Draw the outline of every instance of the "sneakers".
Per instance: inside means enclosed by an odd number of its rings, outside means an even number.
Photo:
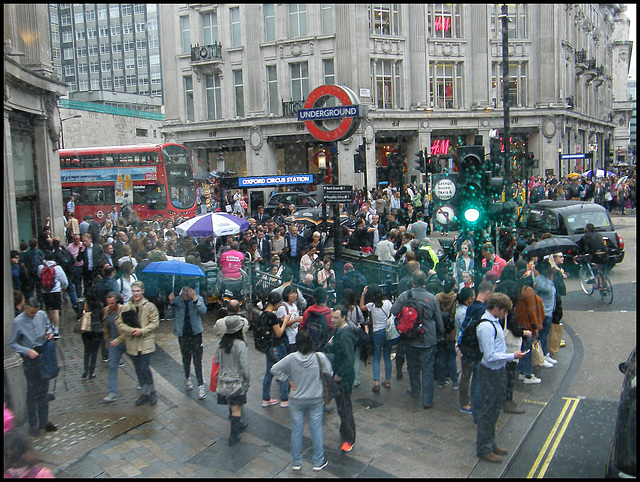
[[[446,380],[441,383],[438,384],[438,388],[444,388],[450,385],[450,381],[448,380]]]
[[[301,464],[292,464],[291,467],[292,470],[295,471],[300,471],[301,469]]]
[[[190,391],[193,390],[193,384],[189,377],[186,379],[185,380],[185,389]]]
[[[542,365],[541,366],[546,368],[550,368],[554,366],[553,364],[549,362],[545,359]]]
[[[289,406],[289,401],[287,400],[285,401],[281,401],[280,403],[280,407],[283,408],[288,408]]]
[[[459,390],[460,386],[459,387],[459,383],[453,383],[452,388],[454,390]]]
[[[557,360],[553,359],[550,354],[547,354],[544,358],[547,362],[552,364],[553,365],[557,364]]]
[[[140,397],[135,403],[136,406],[140,406],[150,401],[150,399],[149,395],[145,394],[144,394],[140,396]]]
[[[344,452],[349,452],[352,450],[353,446],[353,443],[343,442],[341,447],[341,451]]]
[[[262,400],[261,407],[265,408],[271,406],[279,404],[277,399],[271,399],[269,400]]]
[[[106,403],[111,403],[116,401],[117,399],[117,395],[114,393],[110,393],[102,400]]]
[[[157,394],[155,390],[154,390],[149,393],[149,402],[152,406],[157,404]]]
[[[121,368],[125,368],[126,366],[126,362],[122,361],[120,361],[118,367]]]
[[[472,414],[472,412],[471,408],[460,407],[460,412],[470,414]]]
[[[53,339],[60,339],[61,337],[62,336],[58,333],[54,333],[53,335]]]
[[[325,458],[321,465],[313,467],[313,471],[320,471],[328,465],[328,462]]]
[[[323,410],[324,413],[331,413],[335,412],[336,409],[330,406],[326,405],[324,405]]]
[[[200,385],[198,388],[198,399],[200,400],[202,400],[206,399],[206,394],[205,387],[204,385]]]
[[[525,374],[521,373],[519,373],[518,376],[518,380],[522,381],[525,380],[526,376]]]
[[[529,377],[525,377],[523,381],[524,384],[537,384],[541,383],[541,379],[536,377],[535,375],[531,374],[531,376]]]
[[[108,358],[103,358],[102,361],[103,363],[107,363],[109,362],[109,358],[107,357]]]

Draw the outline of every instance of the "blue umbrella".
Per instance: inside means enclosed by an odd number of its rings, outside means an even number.
[[[177,275],[187,277],[204,277],[205,275],[201,268],[199,266],[177,260],[168,260],[170,261],[152,262],[142,270],[144,273],[158,274]]]

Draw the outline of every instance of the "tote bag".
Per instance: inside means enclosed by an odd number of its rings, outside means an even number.
[[[506,341],[507,353],[512,354],[521,349],[522,341],[522,337],[518,337],[513,334],[512,331],[507,328],[505,323],[504,329],[505,341]]]
[[[531,357],[532,367],[537,367],[541,366],[544,362],[544,356],[543,351],[541,347],[540,340],[536,339],[533,344],[531,350]]]

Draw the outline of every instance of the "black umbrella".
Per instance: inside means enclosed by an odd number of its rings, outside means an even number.
[[[299,223],[314,227],[319,226],[322,222],[322,207],[316,207],[312,208],[302,209],[292,213],[294,214],[285,218],[285,222],[290,223]],[[327,223],[330,224],[333,219],[333,208],[327,205]],[[340,217],[340,224],[346,224],[349,220],[349,216],[343,213]]]
[[[580,249],[576,243],[567,238],[554,237],[548,238],[532,244],[528,246],[523,250],[522,255],[531,257],[534,256],[539,258],[559,252],[564,253],[571,251],[579,251]]]

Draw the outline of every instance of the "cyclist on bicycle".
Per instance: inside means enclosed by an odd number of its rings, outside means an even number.
[[[591,262],[600,265],[606,265],[608,261],[608,250],[601,233],[595,231],[595,227],[592,223],[588,223],[585,228],[585,233],[579,241],[579,245],[584,255],[589,255]]]

